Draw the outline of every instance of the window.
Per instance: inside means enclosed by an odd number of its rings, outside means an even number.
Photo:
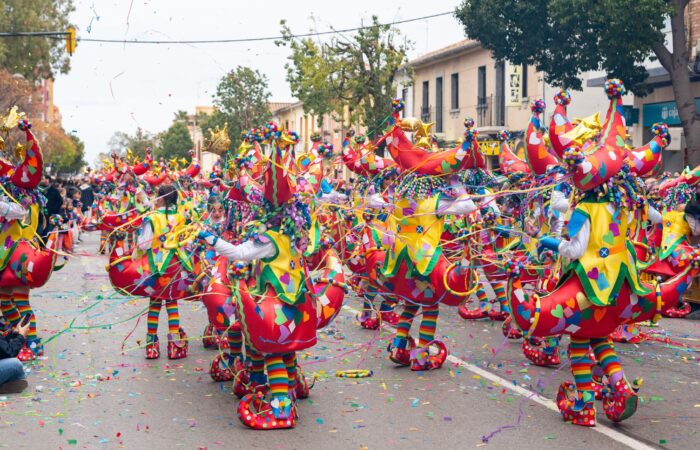
[[[527,99],[528,95],[528,68],[527,64],[522,64],[522,70],[521,68],[522,74],[521,84],[522,88],[522,97]]]
[[[459,73],[455,73],[451,75],[451,110],[459,110]]]
[[[480,66],[478,69],[478,88],[477,92],[478,98],[477,105],[486,105],[486,66]]]
[[[429,97],[429,81],[424,81],[422,85],[422,98],[421,115],[421,119],[424,123],[430,120]]]
[[[435,125],[437,133],[442,133],[443,131],[443,77],[437,77],[436,80],[436,125]]]
[[[495,101],[495,126],[505,126],[505,65],[502,61],[496,63],[495,68],[496,75],[495,76],[496,80]]]
[[[408,107],[407,101],[408,99],[408,88],[406,87],[405,86],[402,90],[402,100],[404,101],[404,105],[406,106],[402,112],[402,118],[406,116],[406,110]]]

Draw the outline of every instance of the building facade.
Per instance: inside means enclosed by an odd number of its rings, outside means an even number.
[[[529,103],[531,98],[542,97],[548,89],[534,68],[527,66],[494,61],[490,51],[483,48],[477,41],[466,39],[449,46],[428,53],[410,61],[397,75],[397,96],[403,99],[406,105],[405,115],[419,118],[424,122],[434,122],[432,132],[442,141],[455,142],[463,136],[465,118],[474,118],[490,168],[497,167],[498,147],[495,140],[497,133],[505,129],[511,132],[516,138],[516,148],[522,148],[522,141],[518,137],[526,128],[530,115]]]

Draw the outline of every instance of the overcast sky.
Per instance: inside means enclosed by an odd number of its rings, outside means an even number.
[[[292,97],[285,76],[284,65],[289,51],[268,41],[261,42],[197,45],[164,45],[80,43],[71,61],[71,73],[58,76],[55,85],[55,102],[61,110],[64,129],[77,133],[86,143],[86,160],[92,164],[98,152],[104,151],[109,139],[116,130],[132,132],[139,126],[153,133],[167,128],[177,110],[193,112],[195,106],[211,104],[211,96],[219,79],[236,65],[247,65],[267,75],[273,101],[290,101]],[[71,17],[81,37],[128,39],[223,39],[274,36],[279,34],[280,19],[286,19],[293,32],[304,33],[313,28],[319,31],[357,27],[375,13],[383,23],[452,11],[459,2],[455,0],[380,0],[355,0],[343,2],[313,0],[281,1],[245,1],[123,0],[75,0],[76,10]],[[412,57],[463,39],[463,29],[451,15],[396,26],[414,45]]]

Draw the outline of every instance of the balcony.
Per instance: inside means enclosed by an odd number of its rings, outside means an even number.
[[[430,122],[431,116],[431,108],[428,106],[425,106],[421,107],[421,121],[425,123]]]
[[[500,95],[494,95],[493,94],[483,97],[481,96],[477,97],[477,105],[476,107],[477,115],[476,119],[478,127],[501,127],[505,126],[505,110],[504,97]]]
[[[493,95],[489,95],[484,97],[480,96],[477,97],[477,104],[476,109],[477,113],[476,122],[477,127],[482,127],[493,126]]]

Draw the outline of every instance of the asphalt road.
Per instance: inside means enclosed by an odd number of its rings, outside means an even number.
[[[654,337],[669,337],[674,346],[650,340],[638,345],[618,345],[628,377],[644,377],[643,400],[635,416],[619,425],[610,424],[599,406],[599,427],[590,430],[566,424],[546,399],[553,399],[560,382],[571,377],[567,369],[542,369],[529,365],[520,352],[520,342],[505,342],[499,324],[490,321],[464,322],[451,307],[443,309],[437,331],[452,353],[450,360],[439,372],[419,373],[396,367],[387,359],[386,347],[391,338],[391,330],[369,332],[358,327],[353,309],[345,309],[336,321],[337,333],[321,333],[318,345],[300,357],[306,373],[319,376],[311,396],[300,404],[300,421],[295,429],[263,432],[247,430],[237,421],[230,385],[212,382],[207,371],[215,353],[193,340],[187,360],[168,361],[164,354],[158,361],[147,361],[137,343],[145,337],[145,320],[136,318],[148,307],[145,299],[128,299],[113,293],[104,269],[107,258],[93,255],[97,246],[97,234],[88,235],[67,266],[53,275],[47,286],[32,293],[32,302],[38,315],[40,335],[49,340],[45,356],[31,368],[29,390],[22,395],[0,396],[0,446],[14,449],[127,448],[149,449],[194,448],[344,449],[407,448],[628,448],[661,447],[673,449],[700,448],[699,353],[687,348],[700,346],[699,321],[665,319],[659,328],[645,329]],[[191,337],[200,336],[207,318],[199,303],[181,304],[181,322]],[[336,369],[373,369],[374,377],[359,380],[334,378]],[[160,322],[160,338],[165,341],[167,327],[164,310]],[[351,297],[346,305],[355,310],[361,305]],[[545,398],[527,399],[528,392],[538,392]]]

